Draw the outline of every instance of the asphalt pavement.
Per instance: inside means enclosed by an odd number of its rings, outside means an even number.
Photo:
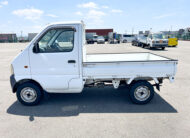
[[[16,98],[16,95],[12,93],[9,81],[10,71],[10,64],[14,57],[23,49],[27,46],[27,43],[14,43],[4,44],[0,43],[0,137],[3,138],[31,138],[35,137],[44,138],[60,137],[69,138],[77,137],[88,138],[97,138],[101,137],[112,138],[119,138],[134,137],[147,138],[160,137],[173,138],[190,137],[190,41],[179,41],[179,45],[175,48],[175,47],[166,48],[165,50],[151,50],[133,46],[129,43],[125,44],[101,44],[87,45],[87,53],[113,53],[136,52],[150,52],[179,60],[176,78],[174,83],[170,83],[169,80],[165,80],[160,92],[156,91],[154,99],[149,104],[143,105],[138,105],[132,104],[129,98],[127,89],[123,87],[117,90],[110,88],[85,88],[83,92],[79,94],[52,94],[42,101],[40,105],[31,107],[24,106],[19,103]]]

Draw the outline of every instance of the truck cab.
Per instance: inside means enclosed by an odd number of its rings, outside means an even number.
[[[40,84],[46,91],[51,92],[67,92],[71,91],[73,92],[77,92],[81,91],[83,87],[83,83],[81,74],[82,68],[81,70],[82,64],[82,47],[81,47],[84,43],[84,35],[82,35],[84,32],[83,28],[83,24],[81,22],[73,24],[71,23],[57,24],[53,24],[48,26],[40,33],[33,40],[22,53],[21,53],[13,60],[12,65],[12,69],[14,66],[14,77],[17,82],[22,81],[28,80],[32,80]]]
[[[147,38],[147,45],[150,49],[153,48],[161,48],[163,51],[168,45],[168,39],[164,38],[163,34],[159,33],[154,33],[156,34],[149,34]]]

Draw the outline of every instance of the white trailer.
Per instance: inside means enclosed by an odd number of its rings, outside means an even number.
[[[85,45],[85,37],[84,24],[81,22],[68,23],[56,23],[49,25],[42,30],[31,42],[13,61],[11,64],[11,69],[12,73],[10,80],[13,92],[16,92],[17,97],[20,102],[25,105],[37,105],[41,100],[43,95],[47,93],[78,93],[82,92],[84,87],[94,87],[100,84],[107,85],[111,83],[116,90],[121,84],[129,85],[130,90],[129,94],[133,103],[144,104],[149,102],[153,98],[154,92],[153,85],[158,88],[164,79],[168,79],[173,83],[178,61],[150,53],[132,53],[110,54],[86,54]],[[152,81],[156,82],[152,85],[149,81]]]
[[[135,41],[135,35],[122,34],[120,40],[122,43],[131,43],[134,39]]]

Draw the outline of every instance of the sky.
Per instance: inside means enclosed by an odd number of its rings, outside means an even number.
[[[175,30],[190,27],[190,0],[95,0],[31,0],[0,0],[0,33],[17,33],[17,35],[21,35],[21,31],[23,35],[27,35],[27,33],[40,32],[41,28],[46,25],[53,22],[70,21],[78,21],[83,20],[87,28],[113,28],[115,32],[122,33],[129,33],[148,30],[152,29],[153,32]]]

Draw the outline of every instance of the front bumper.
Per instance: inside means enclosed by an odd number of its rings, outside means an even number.
[[[10,82],[12,90],[13,93],[14,91],[14,87],[16,83],[15,77],[14,74],[10,76]]]
[[[104,41],[97,41],[98,44],[104,44],[106,42]]]
[[[152,47],[167,47],[169,45],[167,44],[152,44]]]

